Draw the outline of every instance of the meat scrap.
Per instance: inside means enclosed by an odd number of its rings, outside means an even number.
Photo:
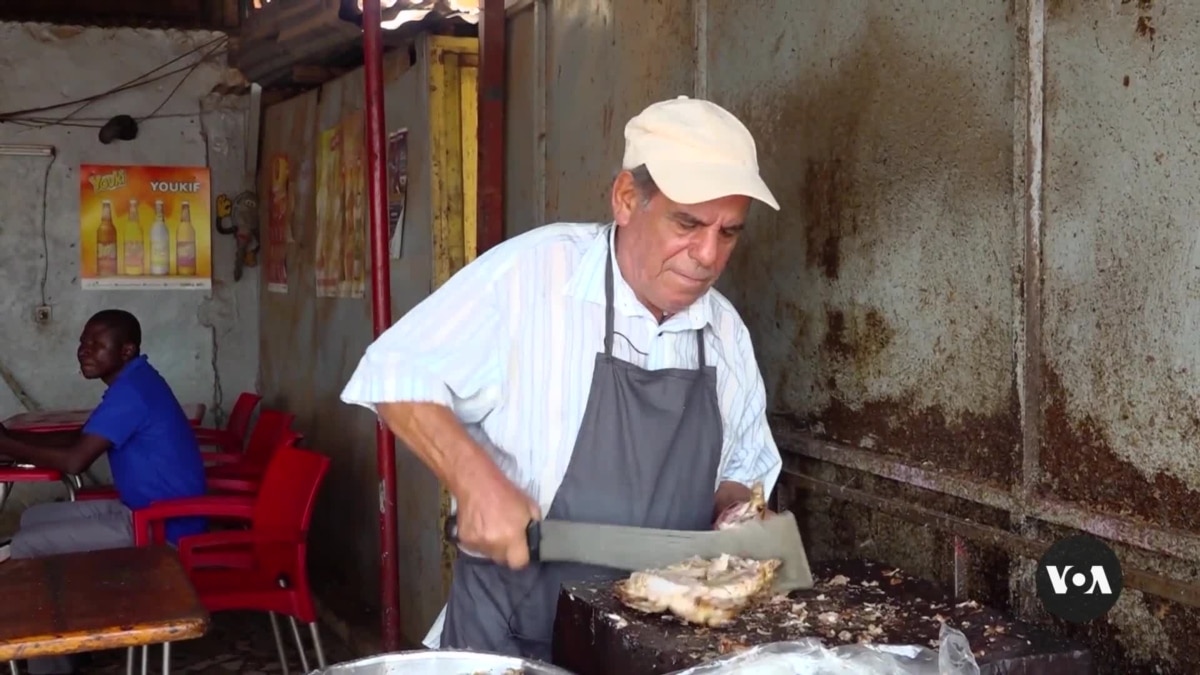
[[[781,561],[775,559],[758,561],[725,554],[713,559],[694,558],[664,568],[637,572],[615,585],[616,596],[624,605],[645,613],[670,613],[688,623],[716,627],[728,624],[769,590]]]

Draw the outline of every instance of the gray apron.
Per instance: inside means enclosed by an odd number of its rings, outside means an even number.
[[[611,254],[607,257],[605,277],[606,321],[603,353],[597,354],[589,398],[566,474],[545,518],[644,527],[695,530],[710,529],[713,517],[716,482],[723,442],[723,428],[717,400],[715,367],[707,366],[702,328],[696,331],[699,367],[695,370],[676,368],[650,371],[613,357],[613,268]],[[478,650],[550,661],[552,632],[560,587],[564,582],[619,579],[629,573],[608,568],[565,563],[535,563],[517,571],[473,556],[461,555],[456,560],[441,642],[443,648]]]

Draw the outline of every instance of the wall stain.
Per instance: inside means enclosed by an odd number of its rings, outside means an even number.
[[[1094,2],[1094,0],[1045,0],[1045,10],[1047,21],[1066,21],[1079,18]],[[1122,0],[1123,4],[1129,0]]]
[[[726,273],[730,295],[752,332],[774,409],[824,426],[857,444],[864,426],[877,435],[880,450],[970,473],[978,464],[989,480],[1005,484],[1010,478],[1017,436],[1015,395],[987,394],[989,409],[963,410],[965,396],[923,376],[907,351],[912,334],[898,347],[880,309],[867,316],[845,297],[875,293],[879,270],[863,262],[884,260],[917,237],[934,237],[933,229],[971,226],[962,233],[973,242],[984,236],[977,222],[979,198],[1011,201],[1012,127],[1009,119],[996,113],[981,94],[976,73],[959,60],[933,54],[885,16],[867,12],[864,28],[850,45],[769,57],[797,76],[765,86],[720,99],[760,139],[772,139],[759,155],[763,170],[783,209],[748,228]],[[981,322],[977,297],[948,298],[929,310],[961,317],[941,339],[956,345],[945,350],[959,369],[997,362],[996,349],[1008,350],[1008,342],[980,339],[972,332]],[[953,202],[945,222],[932,223],[911,215],[912,199],[942,189]],[[1006,391],[1008,374],[990,372],[967,382]],[[886,381],[894,395],[859,406],[871,384]],[[928,283],[918,276],[890,283]],[[808,331],[795,330],[793,322],[812,324]],[[963,274],[978,274],[978,267],[963,266]],[[807,65],[792,68],[791,60],[801,60]],[[931,405],[929,391],[941,392]],[[978,419],[980,439],[971,426]],[[828,322],[825,332],[814,323]]]
[[[808,266],[820,269],[828,279],[838,279],[840,260],[840,243],[844,228],[847,234],[853,233],[853,222],[843,222],[842,200],[851,192],[840,158],[826,160],[810,160],[807,165],[802,188],[805,214],[808,225],[805,230],[807,239],[806,259]]]
[[[1157,30],[1154,26],[1152,17],[1144,15],[1138,17],[1136,24],[1135,30],[1138,35],[1149,40],[1153,41]]]
[[[981,414],[967,411],[948,413],[942,405],[918,407],[910,400],[874,400],[853,408],[836,397],[822,410],[804,422],[818,436],[857,447],[862,447],[866,438],[880,439],[866,444],[882,454],[893,456],[929,469],[964,476],[999,487],[1008,487],[1013,481],[1019,455],[1020,433],[1017,424],[1019,405],[1014,386],[1008,409],[992,414]]]
[[[851,366],[862,368],[878,357],[891,343],[895,333],[876,308],[868,308],[864,312],[851,314],[851,319],[848,326],[845,312],[830,305],[826,305],[826,332],[822,344],[822,348],[827,356],[848,362]]]
[[[1090,414],[1074,419],[1067,410],[1067,395],[1060,376],[1051,364],[1043,364],[1044,385],[1043,414],[1044,431],[1041,453],[1044,487],[1058,497],[1120,515],[1132,515],[1162,526],[1200,532],[1200,512],[1195,506],[1200,497],[1178,478],[1161,471],[1150,477],[1118,455],[1110,446],[1100,422]]]

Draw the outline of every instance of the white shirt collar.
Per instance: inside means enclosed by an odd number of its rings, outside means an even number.
[[[637,299],[632,289],[624,279],[615,256],[615,226],[610,224],[600,230],[600,234],[587,249],[567,284],[564,292],[569,296],[601,305],[605,305],[605,255],[612,261],[614,276],[614,311],[628,317],[641,316],[657,322],[657,318]],[[713,315],[713,299],[711,288],[685,310],[662,323],[663,330],[675,331],[696,330],[711,324]]]

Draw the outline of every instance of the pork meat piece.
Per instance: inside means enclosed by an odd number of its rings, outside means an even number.
[[[782,563],[777,559],[758,561],[725,554],[713,559],[694,558],[665,568],[637,572],[616,584],[616,595],[625,606],[647,613],[660,613],[669,612],[689,623],[717,627],[727,624],[770,589],[777,569]]]
[[[755,519],[760,519],[764,517],[766,510],[766,501],[762,482],[756,482],[752,488],[751,501],[734,504],[724,510],[718,517],[715,523],[715,529],[724,530]]]

